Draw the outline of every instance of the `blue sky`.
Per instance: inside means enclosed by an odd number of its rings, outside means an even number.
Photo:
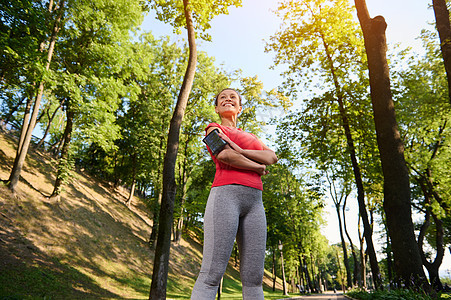
[[[231,7],[229,15],[219,15],[211,22],[212,28],[208,31],[212,37],[212,42],[198,41],[198,48],[216,58],[218,64],[224,64],[226,70],[242,69],[244,76],[257,76],[264,83],[265,89],[269,90],[278,86],[282,81],[279,71],[269,69],[273,60],[273,54],[264,52],[265,43],[278,29],[281,23],[279,18],[274,13],[279,2],[275,0],[243,0],[243,6],[238,8]],[[400,43],[404,46],[419,46],[419,42],[414,39],[419,36],[422,28],[430,27],[427,22],[432,22],[434,18],[432,9],[427,9],[430,1],[418,0],[367,0],[368,8],[371,16],[381,15],[385,17],[388,25],[387,30],[387,40],[388,44]],[[179,39],[172,34],[172,27],[154,19],[152,13],[145,18],[142,29],[146,31],[151,30],[156,36],[163,35],[173,35],[175,40]],[[184,32],[179,38],[185,38]]]

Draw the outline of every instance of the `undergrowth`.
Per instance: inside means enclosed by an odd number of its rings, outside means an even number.
[[[405,289],[377,291],[372,291],[370,292],[358,289],[349,291],[345,294],[353,299],[364,300],[410,300],[420,300],[443,299],[451,299],[451,295],[444,293],[440,293],[434,298],[424,293],[418,293],[420,292]]]

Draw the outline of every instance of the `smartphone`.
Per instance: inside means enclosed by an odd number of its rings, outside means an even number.
[[[228,143],[219,137],[218,132],[220,131],[217,129],[215,129],[209,133],[203,140],[204,143],[209,147],[213,154],[214,155],[218,154],[218,153],[224,149],[224,148]]]

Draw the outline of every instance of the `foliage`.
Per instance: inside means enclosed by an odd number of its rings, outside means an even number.
[[[238,7],[241,6],[242,0],[216,0],[212,1],[202,0],[190,0],[188,9],[190,9],[193,13],[193,19],[195,32],[202,38],[206,40],[210,40],[210,36],[205,32],[211,27],[210,22],[214,17],[220,14],[228,14],[228,6],[234,6]],[[184,0],[159,0],[157,1],[150,1],[150,6],[156,13],[157,19],[171,25],[176,33],[180,33],[182,28],[186,27],[186,22],[184,14]]]
[[[401,300],[405,299],[420,300],[425,300],[434,299],[429,296],[425,294],[420,293],[416,291],[400,289],[389,291],[375,291],[369,292],[361,290],[352,290],[346,293],[346,295],[351,297],[355,299],[364,300],[380,299],[387,300],[397,300],[397,299]]]
[[[301,160],[315,163],[316,168],[322,170],[334,165],[334,176],[345,178],[351,176],[349,154],[343,150],[347,145],[336,97],[343,97],[344,106],[350,123],[351,132],[359,160],[364,166],[362,171],[367,187],[380,182],[381,178],[370,100],[367,89],[368,83],[365,75],[366,61],[363,49],[363,42],[358,25],[352,18],[351,9],[346,1],[318,1],[314,3],[286,1],[279,7],[279,12],[284,18],[284,29],[272,37],[266,49],[276,52],[275,64],[286,64],[288,69],[284,73],[285,78],[284,89],[289,94],[299,94],[301,85],[315,95],[307,98],[298,106],[302,108],[287,115],[282,122],[278,122],[278,132],[282,133],[280,137],[280,150],[283,155],[294,156]],[[338,80],[338,85],[334,83],[334,78]],[[329,54],[332,60],[326,60]]]
[[[443,217],[450,214],[443,209],[449,206],[451,183],[451,173],[447,163],[451,158],[451,133],[450,129],[451,119],[451,108],[448,102],[448,95],[446,90],[447,80],[443,66],[438,41],[437,35],[424,30],[421,36],[426,52],[425,57],[416,57],[406,52],[401,53],[408,58],[406,66],[395,74],[399,81],[396,86],[396,102],[399,118],[400,128],[406,147],[406,160],[411,171],[411,175],[415,180],[418,187],[413,194],[416,201],[422,202],[423,195],[419,183],[425,183],[430,182],[429,193],[435,197],[431,207],[436,215]]]
[[[50,16],[48,9],[45,1],[14,0],[15,1],[2,1],[0,4],[0,49],[1,53],[0,60],[0,83],[8,85],[12,85],[24,83],[28,84],[42,76],[45,55],[39,51],[40,47],[40,43],[44,42],[48,33]]]

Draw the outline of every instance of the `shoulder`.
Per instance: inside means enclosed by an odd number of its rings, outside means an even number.
[[[222,132],[221,125],[220,125],[216,123],[210,123],[210,125],[209,123],[205,129],[207,135],[212,131],[216,129],[217,129],[221,132]]]

